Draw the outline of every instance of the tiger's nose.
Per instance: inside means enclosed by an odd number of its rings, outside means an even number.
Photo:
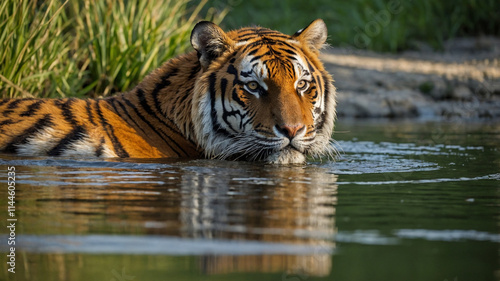
[[[298,123],[300,124],[290,125],[285,124],[280,126],[276,125],[276,127],[277,131],[291,140],[292,139],[305,128],[304,124],[302,124]]]

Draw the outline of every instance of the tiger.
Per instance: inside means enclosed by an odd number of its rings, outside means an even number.
[[[190,42],[194,50],[167,61],[149,74],[131,90],[105,98],[87,99],[70,98],[52,99],[0,99],[0,152],[26,156],[48,156],[118,158],[197,158],[252,161],[280,164],[303,164],[308,157],[332,157],[335,153],[332,136],[336,114],[336,90],[332,76],[327,72],[319,58],[320,50],[326,45],[327,27],[323,20],[317,19],[304,28],[291,35],[258,26],[242,28],[226,32],[216,24],[208,21],[198,22],[191,31]]]

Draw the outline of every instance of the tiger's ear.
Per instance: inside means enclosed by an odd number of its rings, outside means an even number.
[[[327,27],[322,19],[317,19],[307,26],[307,27],[296,32],[292,37],[304,43],[314,52],[319,53],[319,51],[324,45],[327,39]]]
[[[226,34],[220,27],[213,23],[208,21],[202,21],[197,23],[193,29],[191,35],[191,44],[198,53],[199,59],[201,65],[205,70],[209,66],[212,61],[221,55],[226,51],[231,48],[234,43]]]

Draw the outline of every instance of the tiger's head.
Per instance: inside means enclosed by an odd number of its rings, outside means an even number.
[[[259,27],[244,28],[226,33],[213,22],[200,22],[194,28],[191,35],[191,44],[197,52],[202,71],[201,77],[196,81],[193,99],[192,118],[196,140],[208,157],[224,159],[240,159],[284,164],[305,162],[307,155],[313,156],[332,155],[335,150],[331,142],[331,136],[334,124],[336,101],[332,77],[326,72],[318,57],[319,53],[327,38],[327,29],[323,20],[318,19],[291,36],[275,31]]]

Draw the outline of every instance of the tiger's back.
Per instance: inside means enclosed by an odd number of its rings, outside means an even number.
[[[208,22],[200,22],[194,27],[191,37],[191,43],[195,51],[170,60],[151,73],[131,91],[103,99],[87,100],[71,98],[63,99],[8,99],[0,101],[0,151],[28,156],[47,155],[51,156],[145,158],[170,157],[203,157],[225,159],[238,159],[276,163],[301,163],[309,156],[333,155],[336,151],[331,144],[335,115],[335,90],[332,77],[325,71],[317,55],[327,38],[325,22],[318,20],[291,36],[260,27],[242,29],[226,33],[215,24]]]
[[[172,149],[159,142],[154,145],[154,136],[149,132],[131,126],[113,108],[112,103],[117,103],[117,98],[89,100],[68,98],[64,99],[5,99],[0,102],[0,151],[26,156],[46,155],[52,156],[115,157],[125,158],[129,157],[142,158],[175,157],[186,157],[199,155],[194,145],[188,145],[184,144],[184,148]],[[147,142],[148,138],[153,140]]]

